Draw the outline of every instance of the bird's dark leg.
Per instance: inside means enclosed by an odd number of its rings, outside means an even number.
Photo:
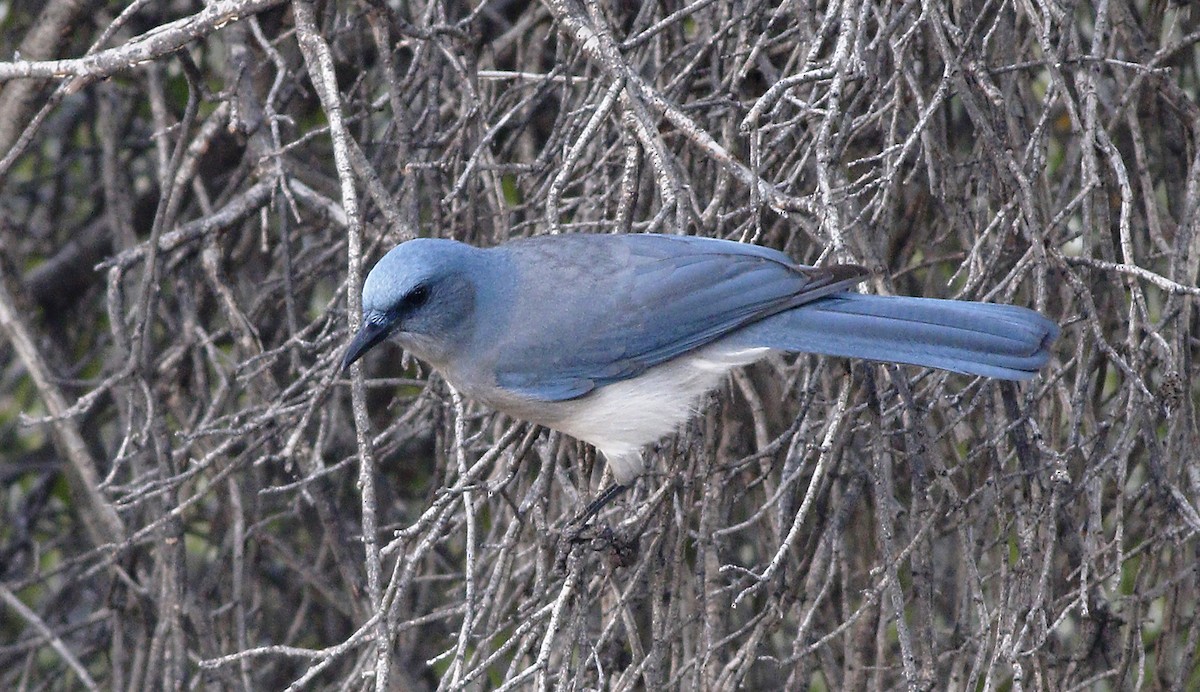
[[[627,489],[627,485],[617,484],[613,484],[604,490],[597,498],[587,505],[583,512],[569,523],[568,527],[582,527],[588,523],[601,509]]]

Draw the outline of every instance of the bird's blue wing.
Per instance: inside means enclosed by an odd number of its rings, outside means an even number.
[[[862,279],[866,270],[851,266],[813,268],[796,265],[784,254],[762,247],[704,238],[640,234],[636,235],[576,235],[534,238],[497,247],[521,276],[501,342],[494,348],[496,384],[518,395],[539,400],[565,400],[581,396],[598,386],[637,376],[648,368],[705,345],[761,318],[845,289]]]

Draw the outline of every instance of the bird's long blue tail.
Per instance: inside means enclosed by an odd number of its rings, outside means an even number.
[[[1059,334],[1058,325],[1034,311],[1017,306],[913,297],[892,297],[846,293],[819,300],[767,318],[744,329],[732,339],[738,346],[764,346],[776,349],[917,365],[963,373],[1012,380],[1030,379],[1049,359],[1049,348]]]

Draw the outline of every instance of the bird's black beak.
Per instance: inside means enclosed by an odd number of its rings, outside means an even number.
[[[344,371],[373,347],[388,337],[391,331],[391,325],[387,323],[378,323],[366,320],[348,347],[342,362],[342,371]]]

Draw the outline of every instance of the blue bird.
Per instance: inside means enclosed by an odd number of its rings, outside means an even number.
[[[703,395],[718,386],[729,371],[761,359],[773,351],[804,352],[917,365],[1007,380],[1029,380],[1047,361],[1060,327],[1033,310],[1015,306],[923,298],[864,295],[847,290],[867,277],[867,270],[855,265],[812,267],[796,264],[784,253],[758,246],[710,238],[645,234],[611,235],[568,234],[517,239],[486,250],[447,239],[414,239],[392,249],[371,270],[363,286],[363,325],[344,355],[344,369],[388,337],[434,368],[466,396],[520,419],[537,423],[592,444],[603,453],[617,481],[586,511],[587,518],[643,472],[642,447],[670,434],[693,415]]]

